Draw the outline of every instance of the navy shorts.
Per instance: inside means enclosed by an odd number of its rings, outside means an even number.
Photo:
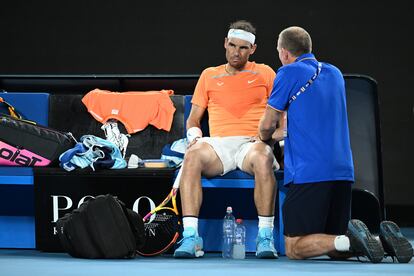
[[[350,220],[351,206],[352,182],[348,181],[331,181],[327,182],[323,182],[300,184],[290,184],[283,206],[284,235],[292,237],[320,233],[336,235],[341,235],[346,233],[348,221]]]

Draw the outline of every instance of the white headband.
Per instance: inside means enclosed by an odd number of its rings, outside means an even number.
[[[252,44],[254,44],[255,40],[255,35],[249,32],[239,29],[230,29],[228,33],[228,38],[236,38],[244,40],[249,42]]]

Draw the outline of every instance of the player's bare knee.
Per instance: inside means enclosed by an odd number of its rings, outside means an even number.
[[[200,147],[192,146],[194,147],[189,148],[186,152],[184,157],[184,161],[190,163],[200,160],[202,157],[202,151]]]
[[[273,161],[273,155],[265,151],[259,151],[255,153],[254,154],[252,160],[254,170],[255,168],[255,173],[265,172],[268,171],[272,171]]]
[[[302,258],[297,250],[296,245],[296,244],[299,238],[294,237],[285,237],[285,253],[288,258],[294,260],[299,260],[303,259],[303,256]]]
[[[288,249],[286,249],[286,255],[289,259],[294,260],[300,260],[305,259],[299,255],[294,245],[293,247],[292,247]]]

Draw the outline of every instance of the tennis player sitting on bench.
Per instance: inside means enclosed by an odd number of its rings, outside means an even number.
[[[183,238],[173,256],[177,258],[191,258],[203,256],[203,240],[198,234],[198,216],[202,201],[201,175],[211,177],[224,174],[238,168],[254,176],[255,180],[254,199],[259,218],[259,227],[256,256],[260,258],[278,258],[277,252],[274,247],[273,230],[276,182],[273,171],[279,169],[279,165],[274,157],[271,146],[257,139],[259,121],[265,110],[268,98],[272,89],[275,72],[267,65],[250,62],[249,57],[256,51],[255,36],[255,29],[248,21],[238,21],[232,24],[224,41],[227,63],[216,67],[211,67],[204,70],[199,79],[192,98],[192,108],[187,123],[189,145],[184,158],[180,187],[184,229]],[[200,121],[207,108],[209,113],[209,119],[210,137],[203,137],[200,127]],[[278,130],[274,135],[282,132]]]

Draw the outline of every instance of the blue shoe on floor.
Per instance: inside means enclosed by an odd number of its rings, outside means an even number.
[[[361,255],[365,256],[373,263],[377,263],[381,262],[384,256],[384,250],[381,242],[376,239],[370,232],[367,226],[361,221],[356,219],[349,220],[348,226],[347,235],[350,241],[351,252],[355,253],[357,256],[361,254]]]
[[[273,232],[271,228],[260,228],[259,231],[256,241],[256,256],[257,258],[268,259],[274,259],[278,258],[278,255],[276,250],[274,246],[273,233]]]
[[[399,263],[409,263],[413,256],[413,248],[407,238],[403,236],[397,224],[391,221],[383,221],[380,225],[380,239],[382,243],[385,252],[394,259],[395,256]]]
[[[180,247],[175,250],[174,255],[175,258],[194,258],[201,257],[204,255],[203,246],[203,242],[202,238],[197,235],[195,229],[191,227],[188,227],[184,229],[183,236],[183,240],[179,241]]]

